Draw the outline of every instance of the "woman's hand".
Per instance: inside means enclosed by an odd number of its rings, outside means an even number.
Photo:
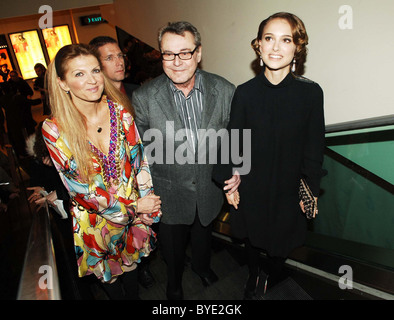
[[[46,202],[51,206],[55,206],[54,202],[57,200],[57,195],[56,191],[52,191],[52,192],[45,196],[40,192],[45,191],[45,189],[41,187],[31,187],[26,189],[35,191],[29,196],[28,201],[31,203],[35,202],[34,203],[37,207],[36,206],[36,210],[38,210],[44,206]]]
[[[317,197],[313,198],[315,199],[316,207],[315,212],[313,213],[313,217],[314,219],[317,214],[318,214],[317,203],[318,198]],[[301,209],[304,214],[305,212],[305,210],[304,205],[302,200],[300,200],[299,204]]]
[[[149,214],[143,213],[145,214],[140,214],[139,217],[142,222],[146,225],[152,225],[154,221],[153,218],[150,217]]]
[[[34,201],[35,205],[36,205],[36,209],[37,211],[45,206],[46,200],[46,196],[45,198],[44,196]]]
[[[50,157],[51,156],[45,156],[47,157],[42,157],[42,160],[43,164],[47,165],[48,166],[53,166],[53,163]]]
[[[230,194],[229,192],[225,194],[228,202],[229,204],[234,206],[235,209],[238,209],[238,205],[240,201],[240,196],[238,190],[236,190],[236,191]]]
[[[152,213],[159,211],[161,207],[161,203],[160,196],[159,196],[152,194],[138,199],[137,202],[137,208],[136,210],[139,215],[140,220],[146,225],[152,225],[154,221],[149,215]]]
[[[301,209],[304,214],[305,212],[304,205],[302,200],[300,200],[299,204]]]
[[[28,187],[27,190],[30,190],[34,192],[28,197],[29,204],[30,203],[35,202],[37,200],[42,198],[44,196],[40,193],[43,191],[45,191],[44,188],[36,186],[37,187]]]
[[[161,203],[160,196],[154,195],[155,194],[150,194],[137,200],[137,207],[136,212],[139,214],[150,214],[159,211],[161,207]]]
[[[54,207],[56,206],[54,202],[58,199],[57,196],[56,190],[54,191],[53,191],[45,197],[45,198],[49,205],[53,206]]]

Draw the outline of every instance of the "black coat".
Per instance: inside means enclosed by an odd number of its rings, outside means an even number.
[[[305,177],[315,195],[319,195],[319,186],[321,177],[324,147],[324,131],[323,92],[319,85],[307,79],[295,76],[290,73],[279,85],[272,85],[262,72],[259,76],[239,86],[234,95],[228,129],[251,129],[250,161],[251,165],[249,173],[242,176],[239,189],[241,198],[238,211],[232,208],[230,221],[233,235],[240,238],[248,238],[254,246],[264,249],[272,256],[287,257],[291,250],[303,244],[306,233],[306,219],[299,206],[298,190],[300,178]],[[228,165],[217,165],[214,170],[214,179],[221,183],[231,175],[234,164]],[[248,144],[241,144],[244,158],[248,156]],[[235,141],[231,139],[232,147]]]
[[[131,102],[132,98],[132,93],[133,95],[134,90],[138,89],[140,86],[136,84],[131,83],[123,82],[124,89],[126,94]]]

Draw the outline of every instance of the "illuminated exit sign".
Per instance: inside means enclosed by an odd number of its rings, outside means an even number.
[[[103,23],[107,23],[107,21],[103,19],[101,15],[99,14],[93,14],[95,15],[81,16],[80,19],[81,25],[91,25]]]

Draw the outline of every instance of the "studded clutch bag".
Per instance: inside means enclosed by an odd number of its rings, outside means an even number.
[[[299,193],[299,197],[302,202],[303,202],[305,213],[307,218],[310,219],[314,218],[318,212],[317,206],[317,202],[313,194],[308,185],[304,179],[300,179]]]

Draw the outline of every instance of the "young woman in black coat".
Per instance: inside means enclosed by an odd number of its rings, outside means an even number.
[[[300,178],[304,178],[316,197],[319,193],[319,186],[322,173],[325,128],[323,106],[323,92],[318,84],[299,75],[305,61],[308,38],[303,22],[291,13],[277,13],[262,21],[259,27],[257,38],[252,41],[252,46],[260,58],[262,71],[258,76],[239,86],[234,95],[228,129],[251,130],[251,140],[249,146],[242,144],[242,134],[239,142],[231,141],[231,146],[238,142],[243,150],[243,157],[247,156],[246,148],[250,148],[251,160],[250,172],[242,174],[242,180],[239,190],[240,199],[237,211],[233,207],[231,216],[232,234],[236,237],[245,239],[249,270],[249,277],[245,289],[245,299],[256,299],[256,288],[261,287],[259,294],[263,294],[266,281],[273,283],[279,275],[286,258],[293,249],[302,245],[305,239],[307,227],[306,220],[298,194]],[[230,165],[217,165],[214,170],[214,179],[222,184],[234,166]],[[263,271],[258,254],[262,249],[267,253],[269,264]]]

